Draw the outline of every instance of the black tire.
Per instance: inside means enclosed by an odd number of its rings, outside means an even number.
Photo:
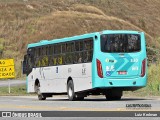
[[[39,94],[38,97],[39,100],[46,100],[46,98],[43,94]]]
[[[67,85],[67,90],[68,98],[71,102],[72,101],[76,100],[76,95],[74,91],[74,85],[72,80],[70,80]]]
[[[119,100],[120,100],[122,96],[107,96],[106,94],[106,98],[108,101]]]
[[[39,84],[35,86],[35,92],[36,92],[38,96],[38,100],[46,100],[46,96],[40,92],[40,83],[37,83]]]
[[[116,90],[108,90],[105,96],[107,100],[111,101],[114,100],[120,100],[122,96],[123,92],[123,91],[118,90],[114,89]]]
[[[85,99],[83,98],[85,97],[77,97],[76,100],[80,100],[80,101]]]

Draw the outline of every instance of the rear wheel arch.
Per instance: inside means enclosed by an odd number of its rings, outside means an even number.
[[[40,83],[38,79],[36,79],[35,82],[35,87],[37,84],[37,87],[39,83]]]
[[[67,80],[67,85],[69,81],[72,80],[73,83],[73,80],[71,76],[69,76]]]
[[[74,85],[74,82],[71,76],[69,76],[67,80],[66,87],[66,91],[68,86],[69,81],[72,81]]]

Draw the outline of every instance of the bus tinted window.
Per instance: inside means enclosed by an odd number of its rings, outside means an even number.
[[[66,43],[62,44],[62,53],[65,53],[66,51],[66,44],[64,44]]]
[[[118,52],[137,52],[141,50],[141,48],[140,35],[136,34],[111,34],[107,35],[101,35],[101,51],[104,52],[111,52],[109,53]]]
[[[66,44],[66,48],[67,52],[73,52],[74,50],[74,43],[72,42],[70,42]]]
[[[85,38],[87,39],[82,39],[75,41],[69,42],[71,41],[59,43],[55,44],[42,46],[38,47],[35,47],[35,50],[29,49],[28,50],[28,54],[30,53],[34,54],[31,56],[34,56],[34,61],[33,63],[35,67],[41,67],[52,66],[61,65],[74,64],[90,62],[92,61],[93,51],[93,39],[91,38]]]
[[[61,52],[61,45],[60,44],[56,44],[54,47],[54,50],[55,54],[60,54]]]
[[[52,55],[53,53],[53,46],[50,45],[49,48],[49,55]]]

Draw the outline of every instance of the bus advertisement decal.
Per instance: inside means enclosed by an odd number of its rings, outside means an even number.
[[[106,76],[110,76],[111,74],[111,72],[110,71],[106,71]]]
[[[114,65],[110,65],[112,66],[106,66],[106,76],[111,76],[111,75],[115,70],[115,69]]]
[[[138,71],[138,66],[132,66],[132,71]]]
[[[106,71],[115,71],[115,69],[114,65],[110,65],[112,66],[106,66]]]
[[[113,60],[106,58],[105,62],[110,63],[108,62],[115,63],[118,61],[114,60]]]

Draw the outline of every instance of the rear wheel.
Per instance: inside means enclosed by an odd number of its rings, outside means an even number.
[[[85,97],[77,97],[76,100],[80,100],[80,101],[85,99],[83,98]]]
[[[115,100],[120,100],[121,98],[121,96],[106,96],[106,99],[110,101]]]
[[[76,100],[76,95],[74,91],[74,85],[72,80],[70,80],[67,85],[67,90],[68,98],[71,102],[72,101]]]
[[[124,91],[118,90],[108,90],[105,96],[106,96],[106,99],[110,101],[113,100],[120,100],[122,96],[123,92]]]
[[[40,83],[37,83],[39,84],[35,86],[35,90],[38,96],[38,99],[41,100],[46,100],[46,98],[45,94],[41,93],[40,90]]]

